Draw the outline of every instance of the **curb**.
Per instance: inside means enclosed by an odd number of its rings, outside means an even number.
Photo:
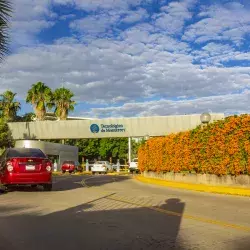
[[[196,191],[201,192],[214,193],[218,194],[231,195],[246,196],[250,197],[250,189],[237,187],[216,186],[210,186],[202,184],[196,184],[186,183],[174,182],[163,180],[156,179],[152,178],[148,178],[141,176],[137,176],[133,178],[143,183],[156,185],[168,187],[182,189]]]
[[[52,176],[78,176],[91,175],[91,172],[84,172],[72,174],[64,173],[64,174],[60,172],[54,172],[53,171]]]

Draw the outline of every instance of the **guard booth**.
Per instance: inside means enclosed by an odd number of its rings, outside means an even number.
[[[35,140],[17,140],[15,143],[15,147],[18,148],[38,148],[42,150],[54,164],[55,160],[56,161],[58,165],[57,169],[60,171],[61,170],[61,166],[64,161],[71,161],[78,162],[78,147],[56,143],[47,142]]]

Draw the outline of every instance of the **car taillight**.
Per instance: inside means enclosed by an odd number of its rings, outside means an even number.
[[[12,167],[12,163],[13,162],[9,161],[7,163],[7,168],[8,172],[12,172],[14,169],[13,165]]]
[[[46,166],[46,169],[49,173],[52,169],[51,166]]]
[[[46,170],[49,172],[53,171],[52,170],[52,163],[49,161],[47,161],[45,162],[46,166]]]

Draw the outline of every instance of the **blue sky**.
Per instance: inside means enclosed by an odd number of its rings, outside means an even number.
[[[216,0],[218,1],[191,0],[167,1],[163,0],[13,0],[15,11],[12,19],[11,36],[11,53],[0,67],[0,92],[10,89],[17,93],[17,97],[22,103],[22,113],[32,111],[31,105],[24,104],[27,91],[34,82],[43,81],[53,89],[63,86],[70,88],[75,94],[75,98],[78,104],[73,115],[92,117],[112,117],[166,115],[200,113],[204,111],[230,113],[249,113],[250,95],[250,41],[250,4],[248,0],[236,1]]]

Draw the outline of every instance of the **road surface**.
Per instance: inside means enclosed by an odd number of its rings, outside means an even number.
[[[64,176],[55,178],[53,192],[47,192],[31,189],[18,189],[8,193],[0,195],[0,250],[54,250],[107,249],[111,250],[126,249],[208,249],[250,249],[250,198],[201,193],[148,185],[140,183],[128,177],[116,176]]]

